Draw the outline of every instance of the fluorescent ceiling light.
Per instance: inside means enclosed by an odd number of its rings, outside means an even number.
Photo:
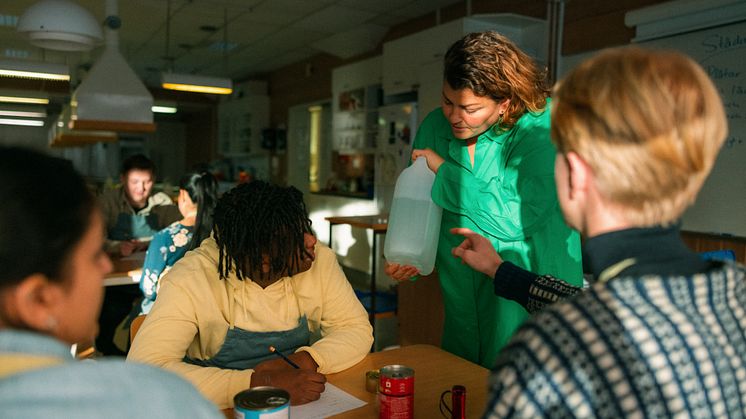
[[[0,118],[0,125],[5,125],[28,126],[44,126],[44,121],[42,120],[17,119]]]
[[[168,73],[162,73],[162,87],[166,89],[193,92],[216,94],[228,94],[232,93],[232,83],[231,79],[186,74]]]
[[[66,81],[70,81],[69,69],[67,65],[31,61],[0,60],[0,76],[24,78]]]
[[[0,96],[0,102],[13,103],[17,103],[40,104],[49,104],[49,99],[38,98],[24,97],[4,96]]]
[[[10,109],[6,108],[4,109],[0,109],[0,116],[7,117],[30,118],[44,118],[48,115],[44,109],[38,110],[14,108]]]
[[[31,95],[27,96],[5,95],[0,95],[0,102],[9,103],[39,104],[45,105],[49,103],[49,99],[45,97],[38,97]]]
[[[28,8],[20,17],[17,24],[17,31],[27,36],[32,44],[42,48],[65,51],[88,51],[103,40],[103,35],[100,23],[89,11],[75,2],[66,0],[42,0]]]
[[[177,112],[177,108],[173,106],[172,106],[155,105],[151,107],[152,112],[157,113],[165,113],[172,114]]]

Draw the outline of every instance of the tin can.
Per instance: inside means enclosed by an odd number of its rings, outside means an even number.
[[[289,419],[289,414],[290,397],[288,392],[282,389],[268,386],[261,386],[248,389],[240,392],[234,396],[234,419]]]
[[[380,377],[379,370],[371,370],[366,372],[366,391],[374,394],[377,393],[377,389],[379,384]]]
[[[379,374],[379,387],[378,391],[379,409],[379,419],[412,419],[414,416],[414,369],[401,365],[389,365],[380,369]]]

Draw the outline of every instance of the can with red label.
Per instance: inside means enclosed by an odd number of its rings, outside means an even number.
[[[401,365],[389,365],[380,369],[379,374],[379,386],[378,390],[379,410],[379,419],[412,419],[414,416],[414,369]]]

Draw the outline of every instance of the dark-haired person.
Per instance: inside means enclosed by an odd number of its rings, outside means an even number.
[[[555,275],[578,285],[583,283],[579,235],[564,223],[558,204],[553,171],[555,149],[550,140],[550,113],[544,76],[532,59],[507,38],[494,31],[468,34],[449,48],[445,56],[441,108],[432,111],[418,128],[411,159],[424,155],[431,170],[436,174],[431,194],[434,202],[443,208],[436,264],[442,290],[445,312],[442,346],[445,350],[489,368],[493,365],[498,352],[529,314],[513,301],[494,295],[491,278],[471,269],[452,257],[450,250],[461,242],[448,231],[454,227],[467,227],[487,237],[506,259],[523,268]],[[414,267],[387,264],[385,273],[397,280],[405,280],[418,273]]]
[[[302,404],[319,398],[324,389],[325,374],[343,370],[359,362],[369,351],[373,340],[372,329],[365,311],[339,266],[334,252],[316,241],[301,194],[296,188],[275,186],[259,180],[236,187],[223,195],[215,208],[213,237],[204,240],[199,248],[187,253],[162,279],[158,297],[134,341],[127,359],[157,365],[179,373],[191,381],[206,396],[221,408],[232,407],[234,394],[249,387],[271,385],[289,390],[292,404]],[[302,368],[295,370],[268,350],[273,345]]]
[[[40,418],[44,417],[89,418],[223,418],[222,414],[188,383],[175,375],[150,366],[129,364],[120,361],[103,359],[95,362],[78,362],[71,356],[70,347],[74,343],[90,341],[95,336],[103,291],[102,278],[112,267],[104,249],[104,224],[100,213],[81,176],[75,172],[70,162],[25,149],[0,147],[0,229],[0,377],[0,415],[4,418]],[[47,188],[43,194],[38,193],[39,184]]]
[[[209,237],[212,230],[213,213],[217,200],[217,181],[210,173],[205,172],[187,174],[182,177],[179,184],[178,208],[183,218],[155,234],[149,246],[142,269],[143,271],[139,285],[144,297],[140,309],[140,314],[148,314],[156,298],[160,279],[187,251],[197,248],[205,238]]]
[[[149,242],[154,234],[181,218],[178,208],[167,194],[162,192],[154,193],[152,188],[155,178],[155,167],[151,160],[139,153],[123,160],[120,174],[121,188],[106,191],[98,197],[104,219],[107,239],[106,244],[107,252],[118,255],[127,256],[135,251],[147,249]],[[117,333],[117,327],[128,315],[141,294],[137,284],[107,287],[99,320],[100,328],[96,341],[97,350],[106,355],[125,355],[127,333]]]
[[[525,302],[546,306],[525,323],[498,358],[491,380],[491,393],[485,417],[596,417],[600,418],[639,417],[745,418],[746,412],[746,269],[732,262],[704,261],[682,242],[677,221],[696,196],[714,164],[727,134],[727,118],[718,91],[704,70],[690,58],[676,52],[625,48],[605,50],[576,67],[555,87],[552,114],[552,138],[558,149],[555,165],[558,195],[566,221],[585,235],[584,251],[597,282],[585,291],[573,290],[554,277],[533,275],[501,261],[481,237],[464,230],[454,230],[467,238],[453,253],[467,263],[488,273],[495,271],[496,291],[522,295]],[[535,287],[561,301],[554,304],[536,296]]]

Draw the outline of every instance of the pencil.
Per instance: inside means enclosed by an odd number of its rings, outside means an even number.
[[[269,351],[279,356],[280,357],[295,369],[300,369],[300,367],[295,363],[279,351],[273,346],[269,346]]]

